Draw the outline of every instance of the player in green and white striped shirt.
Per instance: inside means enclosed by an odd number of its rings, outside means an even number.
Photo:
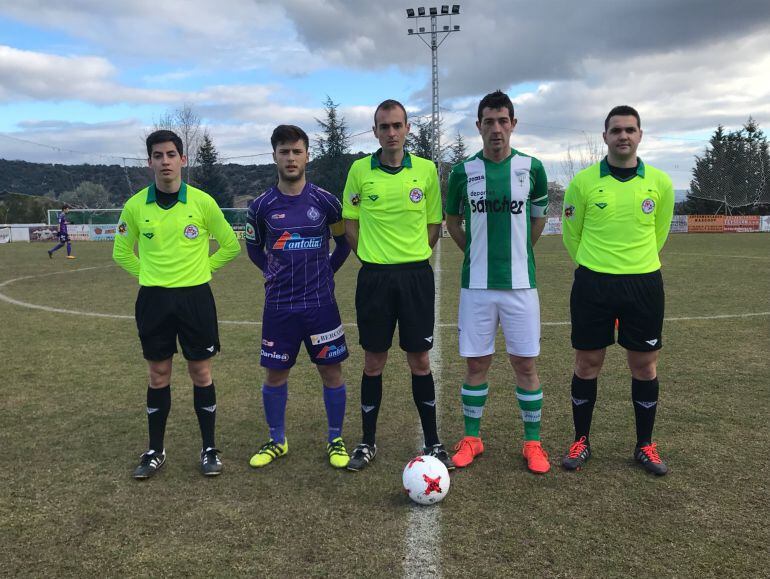
[[[510,361],[517,380],[516,394],[524,424],[524,456],[531,472],[544,474],[551,468],[540,442],[540,421],[543,396],[535,364],[540,348],[540,312],[536,285],[533,246],[544,229],[548,202],[546,173],[541,162],[510,147],[510,137],[517,123],[512,102],[506,94],[498,90],[485,96],[479,104],[477,125],[483,141],[483,150],[454,167],[450,175],[446,210],[448,231],[464,255],[458,323],[460,355],[466,358],[467,370],[462,390],[465,436],[457,445],[453,461],[457,467],[468,466],[484,449],[479,433],[480,422],[488,391],[487,373],[491,365],[497,327],[502,326]]]

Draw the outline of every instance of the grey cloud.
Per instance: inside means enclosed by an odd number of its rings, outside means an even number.
[[[717,2],[654,0],[633,3],[599,0],[576,2],[568,0],[535,3],[471,0],[462,3],[462,14],[452,21],[461,25],[462,31],[448,39],[439,51],[440,66],[445,75],[442,85],[443,96],[451,97],[473,94],[505,84],[510,85],[524,82],[575,78],[584,73],[583,64],[586,59],[595,59],[602,63],[617,62],[631,57],[694,49],[720,41],[743,38],[767,27],[770,20],[770,3],[763,0],[750,0],[729,3]],[[343,64],[367,69],[396,64],[402,67],[429,66],[429,50],[417,40],[406,35],[406,28],[415,22],[406,19],[404,9],[417,3],[361,3],[342,1],[321,4],[308,0],[288,0],[284,3],[288,18],[293,20],[299,35],[309,48]],[[429,27],[429,21],[425,18],[423,25]]]

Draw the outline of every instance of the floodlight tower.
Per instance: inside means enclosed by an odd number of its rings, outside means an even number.
[[[451,33],[460,31],[460,25],[452,25],[452,17],[460,14],[460,4],[453,4],[450,11],[450,5],[441,5],[440,10],[436,7],[430,7],[426,16],[426,7],[419,7],[415,10],[411,8],[407,9],[407,18],[416,18],[416,28],[408,28],[408,35],[416,35],[431,49],[432,57],[432,160],[437,164],[439,173],[441,168],[440,159],[441,155],[439,125],[439,88],[438,65],[438,48]],[[425,27],[419,26],[421,18],[430,17],[430,31],[426,31]],[[442,31],[438,29],[438,18],[449,17],[449,25],[443,25]],[[422,37],[430,34],[430,44]]]

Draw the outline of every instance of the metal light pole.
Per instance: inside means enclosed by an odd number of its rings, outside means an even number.
[[[407,9],[407,17],[416,19],[416,28],[408,28],[408,35],[416,35],[431,49],[432,57],[432,159],[437,165],[440,177],[441,169],[440,160],[441,156],[439,122],[439,89],[438,66],[438,49],[451,32],[457,32],[461,29],[459,25],[452,25],[451,20],[452,16],[460,14],[460,5],[454,4],[450,9],[449,5],[441,5],[440,10],[436,7],[430,7],[426,16],[426,7],[420,7],[416,10],[411,8]],[[430,30],[426,31],[425,27],[419,26],[421,18],[430,17]],[[444,25],[441,31],[438,27],[438,18],[449,17],[449,25]],[[430,34],[430,44],[422,37]],[[439,39],[440,34],[444,35]]]

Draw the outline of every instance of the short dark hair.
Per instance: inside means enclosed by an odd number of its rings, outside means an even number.
[[[626,105],[615,106],[615,107],[611,109],[605,120],[604,125],[605,131],[608,129],[610,118],[614,116],[634,116],[637,121],[638,128],[641,129],[641,125],[640,116],[636,109],[630,106]]]
[[[378,105],[374,113],[374,121],[375,127],[377,124],[376,117],[378,112],[381,110],[390,110],[395,108],[399,108],[403,111],[404,115],[404,122],[407,123],[407,113],[405,108],[403,104],[396,100],[392,99],[387,99]]]
[[[157,144],[168,142],[172,142],[180,156],[183,155],[183,143],[180,137],[174,132],[170,130],[163,129],[161,130],[156,130],[147,136],[146,143],[148,157],[151,157],[152,153],[152,147]]]
[[[479,103],[477,115],[479,121],[481,121],[483,109],[488,108],[496,109],[507,108],[509,112],[510,119],[514,119],[514,106],[509,96],[499,89],[486,95]]]
[[[274,130],[270,139],[273,151],[275,151],[278,145],[282,143],[293,143],[300,140],[303,141],[307,151],[309,148],[309,138],[305,131],[299,127],[294,125],[279,125]]]
[[[61,208],[62,211],[69,210],[70,208],[71,207],[67,204],[63,204]]]

